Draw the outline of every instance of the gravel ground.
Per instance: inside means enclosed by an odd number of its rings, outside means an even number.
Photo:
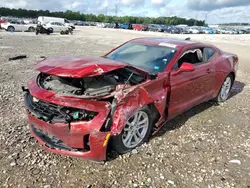
[[[229,187],[244,188],[250,188],[250,135],[249,131],[250,111],[250,67],[249,63],[250,41],[250,36],[242,35],[237,36],[217,35],[191,35],[192,39],[208,41],[225,50],[237,53],[240,59],[240,65],[237,80],[234,86],[231,98],[225,103],[219,106],[209,102],[200,105],[167,123],[160,132],[147,143],[130,153],[120,156],[113,154],[109,161],[103,164],[91,162],[86,160],[68,157],[46,152],[29,134],[23,102],[23,95],[21,88],[35,73],[33,66],[40,56],[58,56],[75,55],[98,56],[102,55],[121,43],[133,38],[143,36],[162,36],[167,34],[137,32],[85,27],[77,29],[73,35],[66,36],[54,35],[42,35],[36,36],[31,33],[14,33],[0,32],[0,120],[1,124],[0,133],[0,187],[34,187],[39,188],[68,187],[169,187],[194,188],[198,187],[219,188]],[[15,61],[8,61],[8,58],[25,53],[29,58]],[[172,36],[186,39],[187,35],[170,35]]]

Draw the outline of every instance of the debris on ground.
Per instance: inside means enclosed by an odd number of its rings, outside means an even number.
[[[229,163],[239,164],[240,166],[241,162],[240,160],[239,160],[230,160]]]
[[[27,58],[27,56],[25,55],[21,55],[17,56],[9,58],[9,61],[17,60]]]
[[[172,185],[176,184],[173,182],[175,181],[170,180],[168,180],[168,183]]]

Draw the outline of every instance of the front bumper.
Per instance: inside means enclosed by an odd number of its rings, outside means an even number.
[[[91,160],[98,161],[102,161],[106,160],[106,154],[107,144],[110,137],[110,131],[103,131],[101,129],[106,122],[111,108],[108,102],[87,100],[76,98],[70,97],[66,98],[61,96],[57,96],[56,94],[41,88],[36,84],[35,79],[29,82],[29,90],[24,90],[26,91],[25,98],[25,104],[28,116],[29,125],[32,136],[42,144],[46,150],[60,154],[81,157]],[[56,121],[52,122],[40,117],[38,113],[34,113],[34,109],[35,108],[31,109],[30,102],[27,97],[27,93],[28,94],[42,101],[45,101],[50,104],[81,109],[97,112],[98,113],[93,119],[89,120],[73,121],[69,123]]]
[[[67,155],[71,156],[80,157],[90,160],[98,161],[102,161],[106,160],[106,153],[107,143],[110,136],[110,132],[91,132],[84,128],[86,125],[82,124],[81,129],[82,130],[78,130],[78,128],[72,128],[70,131],[68,125],[60,123],[61,124],[50,124],[40,120],[28,113],[29,125],[32,136],[41,144],[42,144],[45,149],[51,152],[58,153],[63,155]]]

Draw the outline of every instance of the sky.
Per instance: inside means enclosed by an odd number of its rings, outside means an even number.
[[[0,0],[0,7],[33,9],[36,10],[40,9],[54,11],[62,11],[66,10],[79,11],[82,13],[86,13],[116,15],[116,9],[118,16],[147,16],[151,17],[170,16],[177,16],[187,18],[193,18],[203,20],[210,24],[226,23],[237,22],[245,22],[250,23],[250,0]]]

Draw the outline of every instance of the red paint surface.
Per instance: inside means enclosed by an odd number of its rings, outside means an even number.
[[[90,76],[95,76],[100,75],[104,73],[127,66],[127,64],[120,62],[114,61],[107,59],[102,58],[80,57],[55,57],[57,58],[52,58],[46,59],[37,65],[36,68],[38,71],[49,74],[64,77],[73,77],[78,78]]]
[[[138,31],[147,30],[148,28],[148,26],[147,25],[139,24],[133,24],[133,29]]]

